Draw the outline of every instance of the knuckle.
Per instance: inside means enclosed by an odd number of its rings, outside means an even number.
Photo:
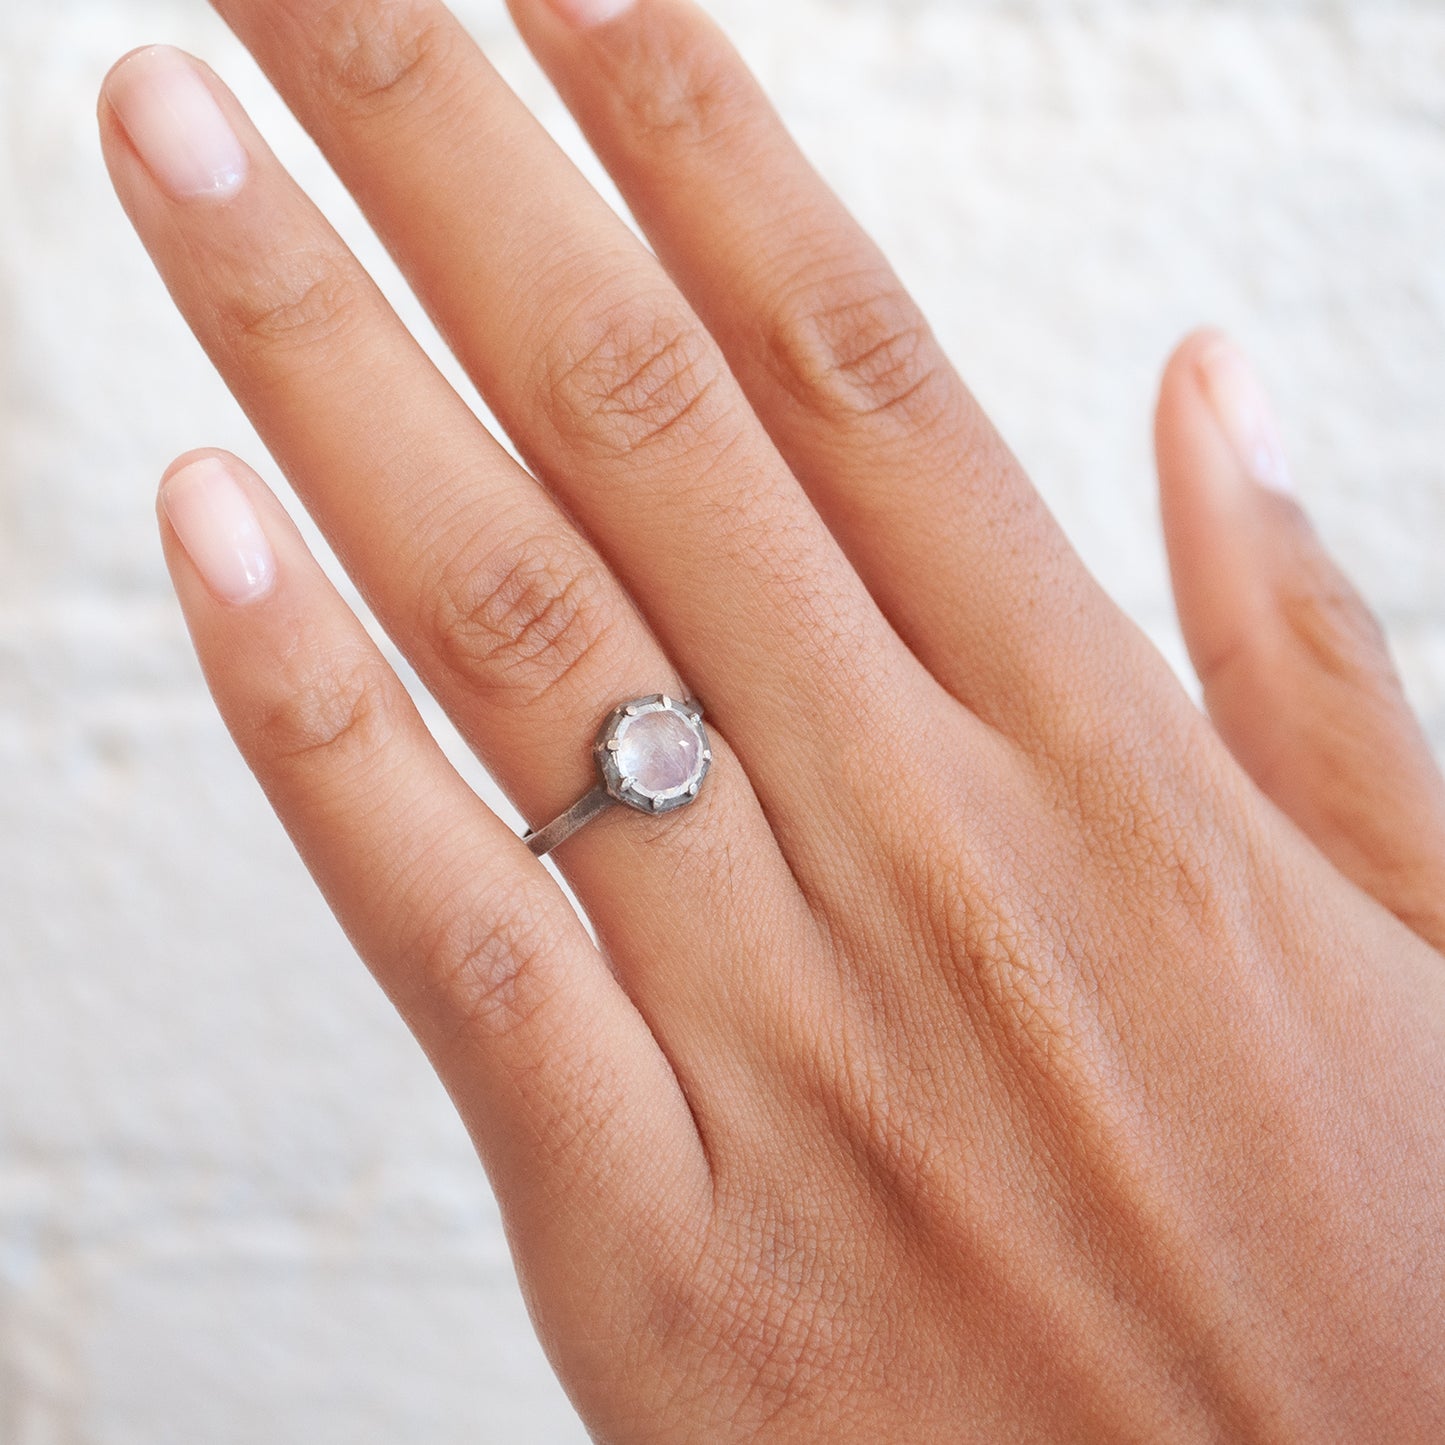
[[[960,981],[973,1007],[1012,1066],[1041,1093],[1057,1097],[1062,1082],[1066,1093],[1082,1087],[1093,1056],[1097,1014],[1103,1004],[1094,983],[1095,965],[1088,955],[1074,916],[1078,906],[1061,895],[1052,929],[1045,929],[1021,913],[975,901],[972,906],[956,907],[947,928]]]
[[[697,444],[719,417],[718,392],[724,370],[715,349],[694,319],[675,311],[641,315],[635,306],[622,305],[599,317],[591,326],[579,329],[579,342],[554,349],[548,364],[553,373],[544,394],[555,399],[558,430],[604,452],[624,456],[645,450],[662,440],[687,449]]]
[[[540,701],[596,658],[604,666],[617,631],[616,611],[599,564],[583,544],[559,536],[493,550],[488,565],[478,566],[465,556],[443,571],[436,590],[430,630],[443,662],[456,673],[493,692],[504,691],[526,706]]]
[[[1068,1071],[1087,1054],[1098,1003],[1097,963],[1088,952],[1088,930],[1081,928],[1080,857],[1086,853],[1103,871],[1124,865],[1100,856],[1111,842],[1085,833],[1079,842],[1041,850],[1006,835],[1008,813],[981,807],[967,837],[957,832],[957,799],[968,784],[961,777],[945,781],[935,797],[917,802],[913,836],[888,838],[879,853],[891,909],[907,920],[932,966],[930,975],[975,1024],[985,1028],[1014,1066],[1027,1068],[1037,1081]],[[901,1187],[916,1193],[926,1185],[925,1163],[933,1148],[926,1136],[898,1132],[909,1122],[872,1091],[870,1075],[856,1068],[850,1071],[858,1097],[870,1106],[860,1112],[862,1156],[882,1161]],[[905,1025],[881,990],[865,998],[871,1015],[890,1037]],[[1058,806],[1052,779],[1039,794]],[[1133,884],[1132,872],[1124,871],[1120,886]]]
[[[253,356],[257,353],[292,354],[328,347],[349,326],[356,313],[354,279],[329,255],[301,252],[286,259],[288,263],[255,280],[248,288],[226,298],[219,306],[222,331],[238,349]]]
[[[881,267],[835,276],[799,289],[782,301],[766,344],[769,360],[786,389],[804,405],[835,422],[893,421],[913,430],[934,424],[945,412],[956,390],[951,369],[917,305],[891,274]]]
[[[645,54],[626,56],[614,77],[627,128],[646,153],[654,154],[659,146],[671,148],[708,145],[757,110],[757,97],[749,76],[719,36],[695,26],[668,24],[665,18],[643,31],[638,42]]]
[[[506,1036],[525,1026],[543,1008],[556,989],[561,942],[550,912],[530,888],[516,885],[497,888],[490,897],[458,907],[455,899],[429,926],[419,945],[431,983],[456,1025],[457,1036],[477,1032],[493,1037]]]
[[[369,650],[334,656],[294,679],[281,697],[261,710],[251,724],[253,750],[273,763],[325,758],[333,764],[373,757],[383,749],[398,724],[397,683],[383,659]],[[295,655],[307,656],[313,649],[303,644]]]
[[[323,11],[316,40],[319,55],[318,76],[330,102],[341,110],[363,114],[387,114],[434,91],[455,42],[455,30],[445,19],[427,14],[411,0],[336,0]]]
[[[1287,628],[1315,665],[1331,676],[1347,682],[1380,684],[1394,681],[1395,673],[1384,628],[1366,602],[1329,556],[1311,542],[1303,566],[1294,583],[1281,591],[1278,605]]]

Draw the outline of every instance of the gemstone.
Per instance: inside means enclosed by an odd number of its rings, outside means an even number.
[[[618,730],[615,763],[623,777],[633,780],[640,789],[651,795],[670,793],[686,788],[698,780],[704,761],[704,742],[698,729],[677,712],[669,710],[645,712],[625,720]]]
[[[593,748],[601,785],[614,800],[637,810],[657,814],[687,806],[698,794],[713,758],[700,704],[660,694],[635,700],[614,709],[600,731]]]

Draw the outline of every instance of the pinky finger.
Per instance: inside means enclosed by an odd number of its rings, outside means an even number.
[[[547,872],[447,763],[388,664],[313,560],[283,509],[255,475],[228,456],[205,453],[181,459],[162,481],[159,513],[167,558],[211,691],[231,733],[343,927],[421,1042],[464,1118],[493,1181],[535,1312],[577,1293],[614,1299],[625,1316],[628,1276],[635,1278],[708,1197],[706,1163],[687,1104],[664,1055]],[[593,1317],[585,1341],[568,1342],[568,1319],[538,1319],[553,1351],[608,1349],[606,1323]],[[614,1326],[621,1336],[636,1323],[620,1316]]]

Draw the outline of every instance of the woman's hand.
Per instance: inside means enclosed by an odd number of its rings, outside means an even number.
[[[1164,508],[1181,613],[1215,725],[1201,717],[1153,649],[1095,586],[884,263],[801,158],[734,54],[688,0],[514,0],[518,20],[657,248],[655,259],[585,184],[436,0],[217,0],[367,211],[530,468],[519,468],[448,385],[213,76],[166,49],[133,54],[108,78],[100,117],[116,187],[179,305],[390,634],[527,817],[540,826],[589,788],[594,729],[620,700],[690,690],[707,703],[716,761],[697,803],[665,818],[614,808],[557,854],[597,930],[596,947],[545,870],[448,767],[394,676],[260,482],[233,459],[197,452],[170,470],[161,491],[165,548],[217,704],[331,904],[450,1088],[494,1182],[542,1341],[594,1435],[604,1440],[1438,1440],[1445,1429],[1445,958],[1445,791],[1370,618],[1279,486],[1285,471],[1263,401],[1238,356],[1217,336],[1188,342],[1168,371],[1159,419]]]

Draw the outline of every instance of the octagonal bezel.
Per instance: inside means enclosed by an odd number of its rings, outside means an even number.
[[[681,701],[659,693],[621,705],[609,715],[598,735],[594,751],[602,783],[613,799],[638,811],[658,815],[685,807],[695,799],[710,768],[712,759],[710,742],[703,720],[703,708],[695,701]],[[699,764],[692,776],[678,787],[655,793],[643,787],[635,780],[623,776],[617,762],[617,751],[623,735],[635,719],[644,715],[663,711],[673,713],[684,720],[701,742]]]

